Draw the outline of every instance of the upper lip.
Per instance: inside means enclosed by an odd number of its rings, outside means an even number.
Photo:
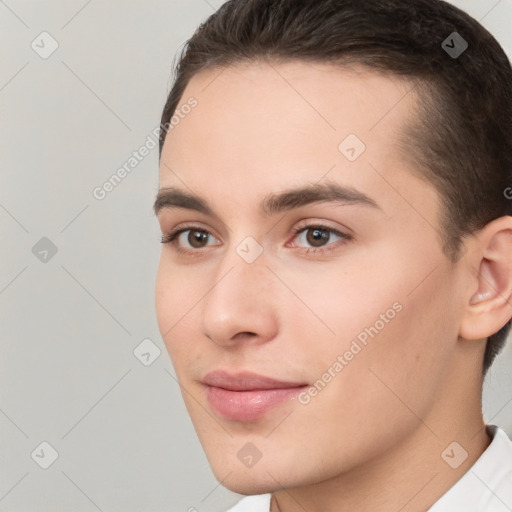
[[[232,373],[222,370],[218,370],[207,373],[203,379],[203,383],[207,385],[234,391],[243,391],[269,389],[290,388],[305,386],[306,384],[302,382],[288,382],[275,379],[251,372],[246,371],[237,373]]]

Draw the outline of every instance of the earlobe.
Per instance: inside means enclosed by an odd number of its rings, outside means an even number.
[[[512,216],[503,216],[486,225],[474,238],[471,250],[471,256],[474,262],[471,266],[473,271],[471,293],[461,322],[459,336],[465,339],[484,339],[500,330],[512,318]]]

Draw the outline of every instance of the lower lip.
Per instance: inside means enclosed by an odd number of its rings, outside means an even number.
[[[293,398],[302,390],[308,386],[285,388],[244,391],[233,391],[211,386],[206,386],[207,399],[212,409],[226,419],[237,421],[253,421],[258,419],[265,415],[269,410]]]

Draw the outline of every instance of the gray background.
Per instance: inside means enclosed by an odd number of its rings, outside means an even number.
[[[0,156],[1,160],[0,219],[3,244],[0,269],[1,360],[0,379],[0,511],[181,511],[194,507],[198,512],[221,511],[240,498],[219,485],[211,473],[184,406],[169,358],[159,334],[154,308],[154,281],[160,251],[159,230],[151,208],[158,185],[158,152],[155,147],[104,200],[95,199],[91,191],[102,184],[143,144],[157,125],[171,82],[171,62],[178,48],[223,1],[189,0],[118,1],[95,0],[41,1],[0,0],[1,67],[0,74]],[[484,394],[484,419],[501,426],[512,436],[512,348],[510,342],[486,379]],[[512,0],[454,2],[487,26],[511,56]],[[145,339],[162,353],[147,366],[134,356],[133,350]],[[37,37],[46,30],[60,46],[45,59],[30,46],[35,39],[39,53],[52,49],[49,36]],[[39,466],[50,461],[51,453],[44,440],[58,452],[58,458],[47,470]],[[56,255],[33,252],[48,249],[46,237],[57,247]]]

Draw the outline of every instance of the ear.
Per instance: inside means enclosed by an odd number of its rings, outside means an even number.
[[[461,322],[459,334],[462,338],[471,340],[484,339],[500,330],[512,317],[512,216],[503,216],[491,222],[476,234],[469,244],[470,248],[467,255],[470,259],[473,272],[465,309]]]

